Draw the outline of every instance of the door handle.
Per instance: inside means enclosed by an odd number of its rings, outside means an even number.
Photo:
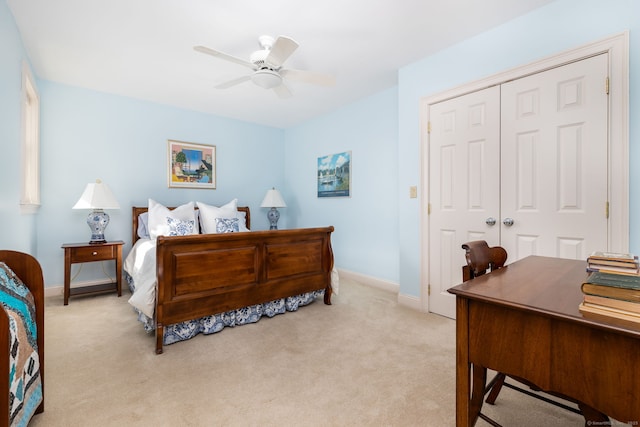
[[[504,225],[509,227],[513,225],[514,224],[514,220],[512,218],[508,218],[508,217],[504,219],[503,222]]]
[[[490,226],[494,226],[496,223],[496,219],[492,217],[490,217],[485,220],[485,223]]]

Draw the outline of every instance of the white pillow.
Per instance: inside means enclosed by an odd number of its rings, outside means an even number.
[[[139,238],[146,239],[150,239],[148,228],[148,212],[144,212],[138,216],[138,225],[137,234]]]
[[[239,214],[237,210],[237,199],[233,199],[232,201],[220,207],[208,205],[202,202],[196,202],[197,205],[200,211],[200,222],[203,234],[212,234],[217,233],[216,228],[216,218],[227,219],[232,219],[234,218],[243,219]],[[244,221],[238,221],[240,231],[247,231]]]
[[[178,207],[173,210],[170,210],[163,205],[149,198],[148,213],[149,213],[148,224],[148,229],[150,238],[155,239],[159,236],[170,236],[171,230],[168,223],[167,218],[183,221],[194,221],[193,234],[198,234],[197,218],[195,214],[195,207],[193,202],[187,203]]]

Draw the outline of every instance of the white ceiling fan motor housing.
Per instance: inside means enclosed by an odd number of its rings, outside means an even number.
[[[282,84],[282,78],[272,64],[267,63],[265,60],[268,56],[276,39],[270,36],[260,36],[259,40],[262,50],[253,52],[250,57],[250,61],[258,68],[251,77],[252,81],[257,85],[266,89],[270,89],[278,86]]]

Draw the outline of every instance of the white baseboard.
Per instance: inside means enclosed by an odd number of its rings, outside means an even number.
[[[371,286],[379,289],[398,294],[399,290],[399,284],[388,281],[370,276],[355,272],[347,270],[342,269],[338,269],[339,276],[359,282],[363,284]]]
[[[418,311],[423,311],[421,302],[420,298],[412,295],[400,294],[398,296],[398,304],[409,308]]]
[[[51,297],[63,295],[63,291],[64,287],[61,285],[57,286],[45,287],[44,292],[45,299],[47,297]]]
[[[343,269],[338,269],[339,276],[344,278],[353,280],[366,285],[396,294],[398,304],[421,312],[421,305],[420,298],[411,295],[399,294],[399,284],[382,279]],[[45,287],[45,297],[51,297],[63,295],[63,285]],[[88,281],[75,283],[70,287],[76,287],[96,285],[104,283],[104,280]],[[123,279],[123,288],[126,283]]]
[[[338,269],[340,277],[342,277],[356,281],[363,284],[396,294],[398,304],[418,311],[422,310],[422,305],[419,297],[412,296],[399,293],[399,284],[374,277],[351,271],[342,269]]]

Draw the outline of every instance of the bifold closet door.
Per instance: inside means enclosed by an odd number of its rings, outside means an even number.
[[[510,262],[531,255],[539,255],[584,260],[593,250],[607,250],[608,131],[608,98],[606,86],[608,63],[607,53],[596,56],[503,84],[501,88],[501,153],[502,157],[501,204],[502,221],[501,244],[508,252]]]
[[[429,300],[429,310],[449,317],[455,317],[455,298],[446,290],[461,282],[461,268],[466,263],[461,245],[470,240],[484,239],[493,244],[499,243],[500,237],[500,142],[499,127],[500,109],[499,105],[500,93],[499,86],[486,89],[430,106],[429,115],[431,126],[429,137],[429,199],[430,203],[429,226],[430,237],[429,246],[429,281],[431,288]]]
[[[608,55],[602,54],[429,106],[431,128],[429,136],[429,311],[455,318],[455,300],[446,290],[462,281],[461,267],[465,264],[462,242],[483,239],[492,245],[501,245],[508,251],[508,263],[530,255],[585,259],[593,250],[608,250],[607,198],[608,194],[608,97],[606,91]]]

